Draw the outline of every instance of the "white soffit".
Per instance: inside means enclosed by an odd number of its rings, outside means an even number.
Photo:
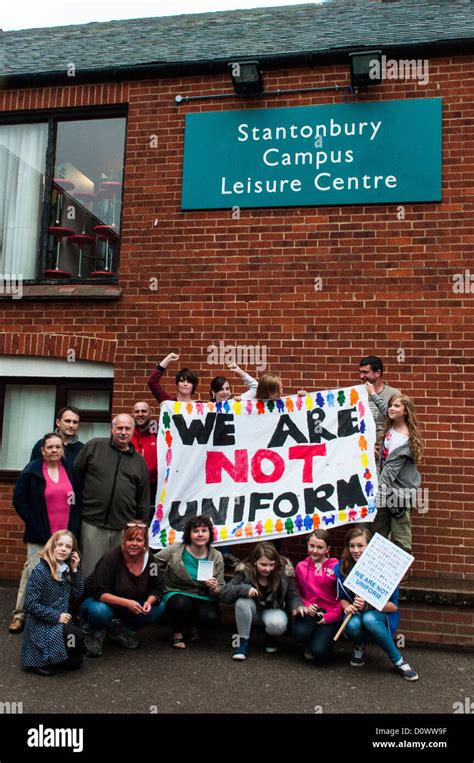
[[[5,377],[61,377],[78,379],[83,378],[114,378],[114,368],[112,364],[84,361],[71,362],[61,359],[50,359],[37,357],[0,356],[0,376]]]

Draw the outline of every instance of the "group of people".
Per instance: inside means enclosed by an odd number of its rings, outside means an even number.
[[[249,556],[236,570],[232,579],[225,582],[223,554],[213,547],[213,527],[209,517],[202,515],[187,520],[182,541],[153,554],[148,547],[147,525],[128,522],[120,544],[106,552],[84,583],[77,542],[71,531],[54,532],[39,555],[39,563],[33,570],[27,585],[25,604],[28,615],[22,647],[22,666],[45,677],[53,675],[58,668],[78,669],[84,656],[101,657],[105,635],[128,650],[139,647],[137,631],[166,614],[171,623],[173,649],[186,649],[189,642],[200,641],[202,628],[216,627],[220,622],[220,604],[234,604],[236,632],[232,637],[232,658],[239,662],[247,659],[252,628],[260,626],[265,632],[264,649],[268,654],[278,651],[278,637],[287,633],[305,647],[304,656],[319,665],[327,664],[332,656],[335,636],[344,615],[350,615],[344,633],[354,643],[350,663],[354,668],[365,665],[366,641],[373,641],[385,652],[399,675],[410,682],[418,679],[417,673],[402,656],[395,645],[394,636],[400,619],[397,589],[380,613],[344,586],[345,579],[366,548],[371,537],[370,529],[353,525],[347,534],[341,561],[330,556],[331,540],[328,531],[317,529],[309,535],[307,543],[308,556],[293,568],[289,560],[280,555],[273,542],[256,543]],[[201,562],[207,563],[207,575],[201,575]],[[80,627],[74,621],[73,613],[77,613]]]
[[[80,411],[70,406],[57,413],[56,428],[34,445],[30,462],[22,472],[14,489],[13,506],[25,524],[27,554],[9,632],[20,633],[26,625],[22,651],[22,665],[47,676],[59,666],[80,667],[83,654],[100,657],[105,636],[127,648],[138,647],[137,630],[165,615],[171,622],[173,648],[182,649],[200,637],[200,627],[216,625],[220,619],[219,603],[235,603],[236,631],[233,659],[246,659],[251,625],[262,625],[266,633],[266,651],[276,651],[275,638],[288,630],[306,647],[305,655],[322,663],[331,657],[334,633],[344,611],[352,616],[343,633],[354,641],[351,665],[362,665],[367,635],[383,648],[405,679],[416,680],[417,675],[403,660],[392,640],[399,618],[395,593],[380,614],[344,588],[343,581],[370,538],[370,530],[363,526],[351,527],[341,562],[329,557],[331,541],[326,531],[317,530],[308,537],[308,558],[298,564],[293,577],[291,564],[272,543],[257,543],[232,580],[225,582],[223,554],[213,547],[213,529],[209,517],[194,517],[186,525],[182,541],[155,553],[148,545],[148,528],[152,515],[157,482],[156,424],[145,401],[135,403],[132,415],[124,413],[113,418],[110,438],[95,438],[84,444],[79,441]],[[423,448],[411,399],[382,382],[382,360],[370,355],[359,363],[360,380],[366,384],[380,442],[377,447],[379,481],[389,499],[380,506],[374,523],[369,526],[405,549],[411,551],[410,504],[413,489],[419,488],[420,477],[417,466]],[[176,374],[176,395],[171,395],[160,383],[168,365],[179,357],[170,352],[152,372],[148,383],[156,400],[192,401],[199,379],[194,371],[184,368]],[[228,363],[249,389],[240,398],[279,399],[283,394],[281,377],[267,372],[257,382],[234,363]],[[220,375],[212,380],[209,398],[221,403],[233,397],[229,378]]]
[[[386,537],[409,553],[412,549],[411,510],[416,505],[421,479],[417,466],[422,457],[423,447],[418,420],[412,400],[398,389],[386,384],[383,378],[384,365],[382,359],[377,356],[369,355],[361,359],[359,365],[359,379],[365,384],[369,397],[369,406],[375,422],[376,432],[376,458],[379,482],[377,514],[372,525],[373,532],[377,532]],[[224,402],[230,399],[278,400],[283,396],[283,384],[280,376],[271,372],[264,373],[258,382],[232,362],[227,366],[239,376],[249,389],[240,395],[233,395],[230,380],[224,376],[216,376],[211,383],[209,398],[216,402]],[[176,375],[176,392],[174,396],[162,386],[162,378],[169,364],[179,359],[178,354],[170,353],[153,369],[148,381],[150,390],[159,403],[165,400],[176,400],[184,403],[192,400],[199,383],[198,375],[192,369],[182,368]],[[306,390],[300,389],[295,394],[306,395]]]

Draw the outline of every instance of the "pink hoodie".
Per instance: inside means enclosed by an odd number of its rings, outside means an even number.
[[[324,615],[326,624],[337,622],[342,619],[343,609],[336,597],[337,586],[334,568],[338,561],[335,557],[324,561],[320,570],[316,572],[314,563],[309,556],[304,560],[296,565],[295,578],[296,585],[306,607],[315,604],[328,612]]]

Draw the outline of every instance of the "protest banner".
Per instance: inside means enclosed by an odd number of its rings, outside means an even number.
[[[187,518],[206,513],[214,521],[215,545],[268,540],[307,533],[318,527],[327,528],[360,521],[372,521],[376,511],[377,476],[374,460],[375,427],[364,385],[266,401],[252,399],[186,403],[167,401],[162,404],[157,440],[158,464],[158,482],[156,511],[150,527],[150,547],[156,549],[180,540]]]

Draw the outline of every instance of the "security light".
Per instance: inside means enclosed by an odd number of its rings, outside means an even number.
[[[246,62],[238,62],[230,63],[229,66],[235,93],[239,95],[245,95],[253,97],[260,97],[264,91],[264,84],[258,61],[250,61]]]
[[[364,86],[378,85],[382,83],[381,60],[381,50],[368,51],[352,53],[349,54],[350,61],[351,83],[353,88]]]

